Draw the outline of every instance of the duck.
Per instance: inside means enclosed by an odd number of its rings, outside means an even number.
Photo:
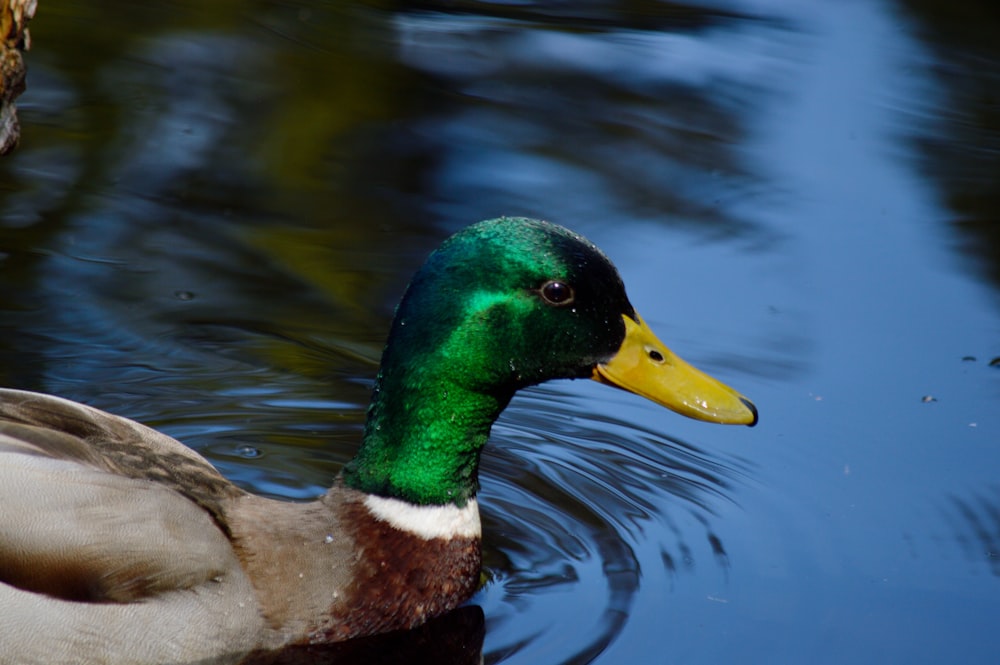
[[[298,645],[322,645],[414,627],[464,604],[481,586],[481,525],[477,500],[479,461],[493,424],[518,390],[550,380],[585,378],[636,394],[688,417],[715,423],[754,425],[759,415],[750,399],[683,361],[659,340],[631,305],[616,267],[592,242],[561,226],[528,218],[505,217],[476,223],[455,233],[433,252],[412,279],[396,309],[375,381],[359,449],[319,498],[303,503],[258,496],[230,482],[202,456],[174,439],[134,421],[53,395],[0,388],[0,654],[21,663],[238,663]]]

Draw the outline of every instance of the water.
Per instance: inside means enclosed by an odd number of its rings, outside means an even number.
[[[506,213],[543,217],[585,233],[617,262],[636,308],[676,352],[755,399],[762,422],[752,430],[695,423],[591,382],[562,382],[517,397],[496,427],[482,469],[485,552],[491,580],[473,600],[485,618],[434,627],[431,644],[480,643],[486,663],[752,663],[996,662],[1000,580],[1000,367],[997,217],[996,11],[987,3],[800,2],[765,0],[686,6],[650,3],[382,5],[350,4],[101,5],[48,0],[33,23],[28,92],[21,98],[22,146],[0,164],[0,383],[63,395],[145,422],[189,443],[245,488],[293,499],[315,496],[353,453],[391,310],[414,269],[441,239],[469,222]]]

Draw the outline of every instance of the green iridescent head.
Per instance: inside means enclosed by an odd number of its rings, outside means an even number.
[[[621,356],[633,326],[648,333],[628,299],[618,272],[600,250],[579,235],[550,223],[520,218],[503,218],[475,224],[449,238],[426,262],[413,279],[397,309],[376,382],[361,449],[344,471],[346,484],[366,492],[403,499],[419,504],[463,503],[476,493],[479,456],[492,424],[519,388],[558,378],[592,378],[637,392],[694,417],[723,422],[752,423],[743,399],[726,387],[723,409],[735,408],[739,414],[709,412],[698,406],[684,410],[648,385],[629,385],[643,369],[631,365],[615,370],[614,360]],[[658,350],[652,350],[647,339],[638,353],[642,365],[678,360],[649,333]]]

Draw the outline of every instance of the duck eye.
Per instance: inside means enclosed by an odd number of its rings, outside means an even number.
[[[574,292],[571,286],[559,281],[554,280],[546,282],[541,288],[540,293],[543,299],[548,303],[552,305],[562,306],[572,303],[574,298]]]

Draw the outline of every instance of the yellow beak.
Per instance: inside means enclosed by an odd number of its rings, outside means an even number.
[[[638,394],[683,415],[701,420],[725,424],[742,424],[753,426],[758,421],[757,411],[752,402],[734,390],[683,361],[666,347],[637,315],[636,320],[623,316],[626,329],[626,336],[618,352],[607,362],[596,365],[592,376],[594,380]]]

